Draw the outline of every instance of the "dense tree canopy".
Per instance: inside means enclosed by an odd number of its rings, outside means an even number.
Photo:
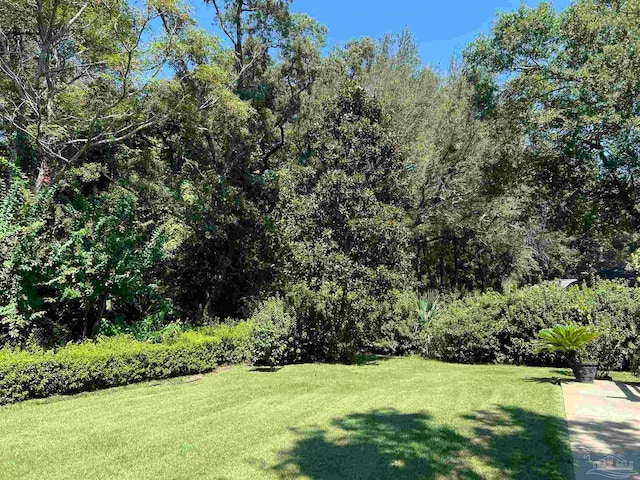
[[[143,325],[155,329],[175,320],[194,325],[248,316],[268,297],[279,298],[300,322],[296,335],[309,345],[308,357],[342,358],[372,339],[393,314],[410,303],[414,291],[463,292],[588,273],[629,260],[639,241],[640,69],[640,0],[578,0],[560,14],[547,3],[500,15],[490,34],[477,39],[445,75],[423,66],[411,32],[352,41],[323,55],[326,29],[311,18],[291,12],[289,0],[207,0],[208,14],[219,35],[202,30],[180,1],[0,0],[0,303],[0,342],[57,343]]]
[[[526,140],[526,157],[535,186],[537,214],[548,228],[565,232],[572,238],[572,243],[583,255],[583,266],[597,266],[599,262],[615,256],[624,260],[637,241],[638,218],[638,128],[640,124],[640,86],[638,49],[640,45],[640,2],[634,0],[610,2],[594,0],[577,2],[559,15],[546,2],[534,9],[521,7],[518,11],[500,16],[491,37],[479,39],[467,52],[467,67],[476,88],[476,108],[480,118],[503,117],[521,126]]]

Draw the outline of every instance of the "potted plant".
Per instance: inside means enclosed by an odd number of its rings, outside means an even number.
[[[573,323],[565,325],[557,325],[552,328],[539,331],[536,352],[559,352],[565,355],[577,381],[583,383],[592,383],[595,379],[599,363],[591,361],[586,361],[583,357],[587,345],[595,340],[600,335],[590,327]]]

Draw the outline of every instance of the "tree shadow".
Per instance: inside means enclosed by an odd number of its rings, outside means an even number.
[[[281,366],[255,366],[249,370],[251,371],[249,372],[266,373],[275,373],[279,371],[284,367]]]
[[[450,479],[512,478],[525,479],[573,479],[572,461],[566,425],[561,418],[541,415],[514,407],[499,407],[493,411],[480,411],[461,417],[470,422],[473,435],[465,435],[449,427],[435,424],[428,413],[407,414],[394,410],[375,410],[364,413],[356,413],[332,420],[330,428],[305,431],[293,430],[300,437],[291,451],[280,452],[284,460],[273,468],[280,478],[298,478],[302,476],[315,480],[373,479],[396,479],[400,480],[445,478]]]
[[[293,451],[282,452],[286,459],[274,468],[282,478],[294,478],[302,474],[314,480],[377,479],[400,479],[462,478],[481,479],[465,465],[463,452],[468,441],[465,437],[446,427],[433,425],[428,414],[404,414],[394,410],[375,410],[367,413],[352,414],[332,421],[332,431],[314,430],[303,432]]]
[[[609,478],[637,478],[638,470],[640,463],[640,445],[637,440],[640,436],[640,425],[635,421],[620,421],[602,420],[597,421],[589,420],[569,420],[569,426],[576,453],[574,461],[577,478],[588,478],[593,474],[594,462],[599,462],[614,457],[628,463],[623,469],[616,472],[618,476]]]
[[[640,402],[640,385],[633,383],[619,382],[615,382],[616,385],[621,391],[625,396],[628,401],[633,402]]]
[[[614,420],[602,420],[598,421],[588,420],[571,420],[569,424],[572,433],[577,439],[582,438],[591,437],[602,446],[622,448],[629,447],[637,451],[639,446],[636,439],[640,438],[640,423],[622,420],[618,421]]]
[[[355,356],[354,364],[359,366],[368,365],[377,365],[384,361],[390,360],[395,357],[389,356],[378,355],[372,354],[361,354]]]
[[[562,418],[540,414],[516,407],[508,406],[500,406],[495,410],[480,411],[463,417],[474,422],[474,453],[483,459],[483,461],[501,472],[501,478],[528,479],[573,479],[573,464],[566,421]]]

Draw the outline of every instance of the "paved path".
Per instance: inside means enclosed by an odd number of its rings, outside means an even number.
[[[573,382],[562,383],[562,388],[576,475],[576,480],[594,480],[610,478],[640,480],[640,384],[630,384],[606,381],[597,381],[592,384],[584,384]]]

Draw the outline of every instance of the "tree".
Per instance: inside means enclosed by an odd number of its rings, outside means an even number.
[[[411,285],[410,229],[405,209],[408,200],[406,196],[407,178],[403,157],[389,126],[389,120],[375,101],[357,83],[349,82],[342,89],[316,130],[310,133],[311,156],[281,172],[281,201],[277,212],[276,225],[285,231],[287,254],[279,281],[285,294],[289,294],[299,316],[301,335],[309,343],[305,350],[313,358],[348,358],[361,347],[376,326],[366,324],[378,301],[384,301],[393,289]]]
[[[548,248],[548,234],[529,207],[530,190],[525,181],[530,174],[522,169],[525,140],[523,129],[503,119],[476,118],[473,102],[474,89],[458,66],[453,65],[447,76],[441,76],[421,65],[417,46],[410,32],[406,31],[399,35],[387,35],[379,41],[364,39],[351,42],[343,49],[337,49],[328,60],[322,81],[327,82],[326,89],[329,93],[342,78],[355,78],[374,94],[390,118],[391,126],[404,150],[410,175],[411,205],[409,209],[413,226],[414,269],[424,288],[450,289],[500,287],[504,280],[531,281],[557,270],[559,248],[556,242]],[[306,116],[308,122],[330,94],[318,95]]]
[[[123,142],[147,128],[165,121],[171,113],[159,99],[178,96],[169,83],[159,81],[162,69],[174,46],[175,35],[190,18],[173,2],[150,2],[138,10],[124,0],[110,0],[99,2],[80,0],[1,0],[0,9],[4,12],[0,24],[0,87],[3,93],[0,103],[0,131],[14,142],[11,151],[14,163],[27,173],[34,172],[33,186],[37,191],[44,186],[57,184],[66,172],[98,149]],[[171,28],[164,37],[144,42],[151,35],[153,22],[160,17],[171,19]]]
[[[200,32],[184,42],[186,55],[171,62],[184,89],[191,97],[170,129],[158,129],[157,136],[170,164],[171,176],[161,180],[170,190],[183,197],[181,202],[170,201],[173,223],[179,223],[186,233],[183,244],[169,264],[167,281],[186,315],[204,321],[219,317],[247,315],[259,298],[261,291],[268,288],[273,279],[279,246],[278,232],[274,228],[271,216],[277,197],[277,174],[280,164],[289,153],[289,137],[300,111],[301,98],[308,94],[314,82],[325,30],[307,16],[289,13],[289,2],[255,1],[212,2],[212,15],[232,49],[228,53],[220,43]],[[231,89],[222,101],[204,110],[196,107],[223,83]],[[166,204],[156,207],[165,212]]]
[[[544,3],[533,9],[523,7],[499,18],[490,36],[481,38],[466,52],[468,75],[475,84],[478,113],[484,118],[501,116],[521,126],[526,132],[528,161],[535,171],[531,179],[539,209],[545,211],[551,229],[565,232],[575,238],[573,244],[583,252],[583,267],[596,267],[602,262],[611,261],[616,253],[624,258],[635,241],[638,224],[638,132],[640,105],[637,92],[640,88],[638,49],[640,45],[640,3],[636,0],[615,1],[583,0],[573,3],[563,14],[557,14],[549,3]]]

